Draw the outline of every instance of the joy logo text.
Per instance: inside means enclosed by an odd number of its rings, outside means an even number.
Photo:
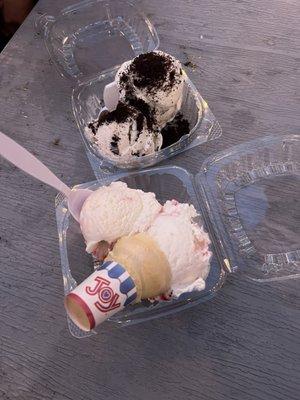
[[[101,277],[95,277],[95,287],[87,286],[85,289],[87,294],[91,296],[98,295],[98,300],[93,304],[102,312],[108,312],[121,306],[119,302],[118,303],[119,294],[114,293],[113,289],[110,286],[111,282]]]

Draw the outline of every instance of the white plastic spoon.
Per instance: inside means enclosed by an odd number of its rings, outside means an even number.
[[[106,85],[104,89],[103,96],[104,103],[108,111],[112,111],[116,109],[119,99],[119,93],[117,84],[114,82],[111,83]]]
[[[79,222],[80,211],[84,202],[92,192],[90,189],[82,189],[72,190],[66,185],[56,176],[40,161],[24,148],[0,131],[0,155],[5,158],[16,166],[37,179],[53,187],[66,196],[68,200],[68,207],[70,212],[76,220]]]

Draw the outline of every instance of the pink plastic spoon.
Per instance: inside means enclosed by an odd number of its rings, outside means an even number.
[[[72,190],[66,185],[56,176],[40,161],[24,148],[4,134],[0,132],[0,155],[5,158],[16,166],[37,179],[53,187],[66,196],[68,200],[68,207],[75,220],[79,222],[80,211],[84,202],[92,192],[90,189],[78,189]]]
[[[119,92],[117,84],[114,82],[111,83],[106,85],[104,89],[103,95],[103,99],[106,107],[108,110],[108,111],[112,111],[116,109],[119,99]]]

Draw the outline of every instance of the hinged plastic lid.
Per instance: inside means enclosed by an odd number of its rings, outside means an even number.
[[[62,75],[78,82],[82,82],[105,71],[117,68],[125,61],[131,59],[139,54],[157,49],[159,45],[159,40],[156,31],[150,21],[132,4],[124,0],[92,0],[79,3],[63,9],[57,16],[44,15],[39,18],[36,23],[38,30],[44,32],[45,43],[52,59]]]
[[[277,280],[296,277],[300,277],[300,135],[290,135],[278,137],[266,137],[233,147],[207,159],[201,169],[200,173],[196,175],[196,184],[201,193],[204,216],[209,230],[216,236],[212,239],[216,241],[229,270],[233,270],[237,266],[253,279],[258,281]]]

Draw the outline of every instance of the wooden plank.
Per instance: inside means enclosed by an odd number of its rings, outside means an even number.
[[[54,208],[54,191],[28,177],[1,159],[0,166],[0,316],[0,398],[4,400],[59,400],[130,399],[251,400],[298,400],[300,391],[299,280],[260,284],[246,280],[241,273],[231,277],[218,296],[211,301],[176,315],[123,329],[104,328],[101,334],[85,340],[75,340],[68,332],[62,303],[63,297]],[[300,122],[299,70],[300,50],[299,0],[259,0],[165,1],[139,2],[156,25],[161,39],[161,48],[172,53],[185,63],[190,61],[187,71],[208,102],[223,127],[223,138],[190,151],[188,157],[181,155],[171,161],[195,173],[206,157],[214,152],[265,134],[298,133]],[[52,12],[74,1],[41,1],[0,56],[0,129],[31,150],[68,184],[93,180],[93,175],[85,155],[72,114],[70,99],[72,84],[58,75],[51,62],[40,36],[34,32],[33,23],[39,12]],[[76,257],[84,264],[87,258],[80,252]]]

